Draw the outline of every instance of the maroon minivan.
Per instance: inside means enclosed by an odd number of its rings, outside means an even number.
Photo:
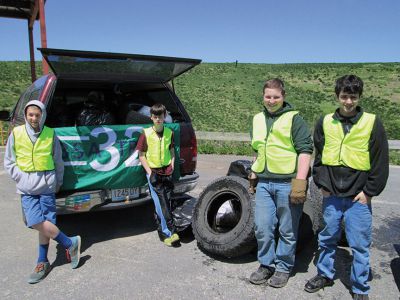
[[[1,113],[1,119],[10,121],[11,128],[24,123],[23,109],[27,102],[34,99],[38,99],[45,104],[48,114],[45,125],[54,128],[76,128],[82,125],[82,112],[86,107],[92,105],[89,95],[101,95],[102,110],[109,116],[100,121],[103,128],[108,125],[116,127],[131,124],[150,124],[149,109],[154,103],[163,103],[167,109],[168,115],[166,121],[179,127],[180,148],[177,161],[179,171],[174,190],[174,198],[185,197],[185,193],[191,191],[197,185],[198,175],[195,171],[197,156],[197,142],[190,118],[174,90],[173,79],[199,64],[202,60],[170,57],[112,53],[39,48],[43,56],[48,63],[53,72],[38,79],[21,95],[11,114]],[[139,204],[150,199],[146,183],[139,187],[121,186],[121,179],[114,189],[112,181],[103,187],[89,188],[80,188],[63,190],[57,194],[57,212],[61,214],[120,208]],[[73,180],[80,181],[80,176],[75,176]],[[74,182],[74,186],[80,187],[79,182]],[[68,176],[63,180],[69,180]],[[89,118],[94,116],[83,116]]]

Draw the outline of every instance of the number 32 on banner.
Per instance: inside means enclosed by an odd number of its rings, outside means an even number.
[[[117,137],[116,133],[112,129],[105,127],[97,127],[92,130],[91,133],[92,136],[97,138],[101,134],[103,133],[107,135],[107,141],[104,143],[99,145],[99,150],[108,152],[111,158],[108,162],[104,164],[99,162],[97,159],[90,162],[90,166],[97,171],[109,171],[115,168],[120,160],[120,154],[118,149],[112,145],[115,144]],[[130,157],[125,161],[125,166],[128,167],[137,166],[141,164],[138,158],[138,151],[134,151]],[[133,126],[126,129],[125,134],[126,138],[132,138],[133,132],[141,132],[142,128],[138,126]]]

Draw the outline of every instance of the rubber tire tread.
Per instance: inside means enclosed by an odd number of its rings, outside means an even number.
[[[194,235],[200,248],[206,252],[229,258],[236,257],[246,254],[253,250],[257,245],[254,232],[254,215],[255,195],[251,195],[248,191],[249,186],[249,182],[242,178],[235,176],[225,176],[212,181],[201,193],[194,209],[192,225]],[[226,233],[215,233],[208,224],[207,219],[207,215],[210,202],[217,194],[225,191],[233,192],[240,200],[242,208],[242,214],[237,225],[230,231]]]

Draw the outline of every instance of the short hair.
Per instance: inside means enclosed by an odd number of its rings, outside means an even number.
[[[41,112],[42,113],[43,113],[42,110],[38,105],[34,104],[30,104],[26,106],[24,112],[25,116],[26,116],[28,108],[30,107],[34,107],[38,108]]]
[[[264,85],[263,90],[263,94],[266,88],[273,89],[277,89],[281,90],[281,93],[283,97],[285,94],[284,82],[280,79],[279,78],[275,78],[273,79],[267,80]]]
[[[166,116],[166,108],[163,104],[159,103],[155,103],[150,109],[150,113],[153,115],[158,116],[162,115]]]
[[[355,75],[344,75],[336,80],[335,92],[337,97],[339,97],[340,92],[343,92],[351,94],[357,94],[361,97],[363,90],[363,82],[361,78]]]

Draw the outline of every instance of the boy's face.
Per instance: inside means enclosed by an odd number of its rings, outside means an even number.
[[[151,114],[151,119],[153,122],[155,126],[159,126],[163,125],[165,119],[165,115],[161,114],[163,115],[157,115]]]
[[[358,94],[351,94],[344,92],[340,92],[338,98],[340,113],[343,116],[347,117],[356,115],[357,111],[356,110],[360,98]]]
[[[36,106],[29,106],[26,111],[26,118],[28,122],[35,131],[38,131],[40,128],[40,122],[42,115],[42,111]]]
[[[263,96],[264,104],[264,105],[270,113],[274,113],[280,109],[283,105],[284,100],[284,96],[282,95],[282,91],[279,89],[274,89],[266,88],[265,87]]]

